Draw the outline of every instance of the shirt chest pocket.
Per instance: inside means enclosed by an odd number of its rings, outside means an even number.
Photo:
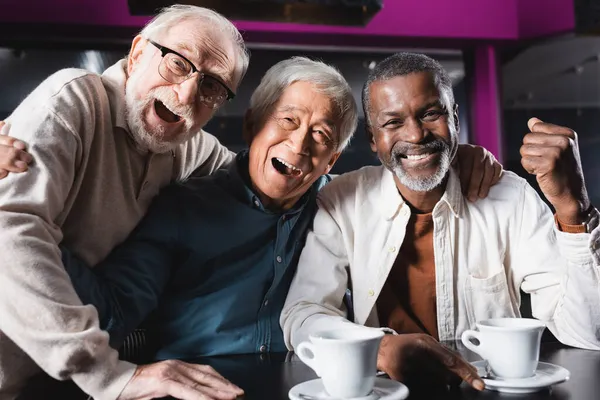
[[[484,278],[476,277],[469,275],[464,287],[466,304],[469,320],[469,326],[474,327],[476,322],[492,318],[518,317],[518,313],[512,303],[506,276],[504,270],[500,268],[499,272],[495,273],[488,277]]]

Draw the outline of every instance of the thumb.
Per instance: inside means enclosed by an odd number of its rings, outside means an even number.
[[[535,117],[533,117],[529,119],[527,124],[530,131],[531,132],[533,132],[533,129],[536,124],[542,122],[541,120]]]

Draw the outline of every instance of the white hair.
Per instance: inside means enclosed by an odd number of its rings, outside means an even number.
[[[336,106],[341,121],[336,150],[341,152],[348,144],[357,127],[358,115],[357,106],[353,97],[351,87],[345,79],[337,69],[320,61],[316,61],[305,57],[293,57],[279,62],[270,68],[263,77],[259,85],[253,93],[250,102],[253,122],[257,125],[264,123],[267,116],[284,91],[295,82],[308,82],[316,86],[318,91],[328,96]]]
[[[163,34],[168,30],[184,21],[193,20],[209,25],[212,31],[216,30],[228,36],[236,47],[237,53],[236,77],[241,81],[247,70],[250,56],[242,36],[235,26],[227,19],[218,13],[210,9],[202,7],[187,5],[177,4],[164,8],[149,22],[145,26],[139,34],[146,39],[156,38]]]

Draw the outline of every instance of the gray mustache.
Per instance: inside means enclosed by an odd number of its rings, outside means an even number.
[[[393,146],[392,153],[393,158],[400,158],[404,154],[412,152],[425,152],[429,151],[440,152],[448,148],[449,146],[448,144],[440,140],[436,140],[418,145],[408,144],[400,142]]]

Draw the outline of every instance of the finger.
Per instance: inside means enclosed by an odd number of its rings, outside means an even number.
[[[204,385],[212,387],[216,389],[233,393],[237,395],[243,394],[243,390],[226,379],[210,366],[190,364],[181,362],[181,367],[186,370],[186,375],[193,380],[200,382]]]
[[[476,368],[453,351],[441,345],[431,345],[430,349],[440,362],[450,371],[477,390],[483,390],[485,387],[484,383],[479,376]]]
[[[550,135],[542,133],[529,133],[524,136],[523,140],[523,144],[547,146],[557,147],[563,149],[570,147],[574,143],[572,138],[565,135]]]
[[[4,121],[0,121],[0,135],[8,135],[8,133],[11,125]]]
[[[468,183],[471,176],[474,160],[473,162],[473,157],[467,156],[469,157],[463,157],[458,160],[459,166],[459,177],[461,184],[461,189],[464,195],[467,195],[469,185]]]
[[[7,177],[9,172],[7,170],[1,169],[0,170],[0,179],[5,179],[3,178]]]
[[[16,149],[12,147],[0,147],[0,168],[8,170],[10,172],[23,172],[28,169],[28,165],[32,160],[32,156],[28,153],[21,150]]]
[[[164,390],[160,391],[160,393],[155,396],[153,394],[152,398],[163,397],[172,397],[177,399],[186,400],[213,400],[189,386],[177,381],[168,381],[163,384]]]
[[[535,158],[540,158],[557,161],[561,159],[561,155],[563,154],[563,150],[557,147],[551,146],[529,145],[523,145],[520,149],[520,153],[522,158],[526,158],[530,157]]]
[[[521,158],[521,163],[524,169],[529,173],[537,176],[539,175],[543,175],[553,170],[554,163],[550,160],[544,157],[529,156]]]
[[[494,172],[494,163],[492,159],[488,158],[484,163],[483,168],[483,175],[479,189],[478,194],[478,198],[484,198],[488,196],[489,190],[493,184]]]
[[[10,136],[2,135],[0,135],[0,145],[11,147],[14,147],[21,150],[25,150],[27,148],[26,147],[25,143],[17,139]]]
[[[561,126],[548,123],[544,122],[537,118],[533,117],[528,120],[528,127],[531,132],[535,132],[552,135],[564,135],[570,137],[571,139],[575,139],[576,135],[574,131],[566,127]]]
[[[477,200],[479,192],[479,188],[481,187],[482,181],[484,174],[484,168],[480,165],[474,164],[471,173],[468,190],[467,197],[471,202]]]
[[[501,178],[503,173],[503,167],[500,163],[496,162],[495,164],[494,162],[494,174],[493,179],[492,181],[493,185],[497,184]]]
[[[175,375],[174,380],[208,399],[225,400],[234,399],[243,394],[243,390],[239,389],[237,390],[223,389],[220,382],[215,385],[215,382],[219,381],[219,377],[212,375],[209,371],[201,372],[205,375],[201,378],[197,376],[188,375],[189,371],[194,369],[188,369],[188,371],[184,371],[186,368],[182,366],[181,374]]]

